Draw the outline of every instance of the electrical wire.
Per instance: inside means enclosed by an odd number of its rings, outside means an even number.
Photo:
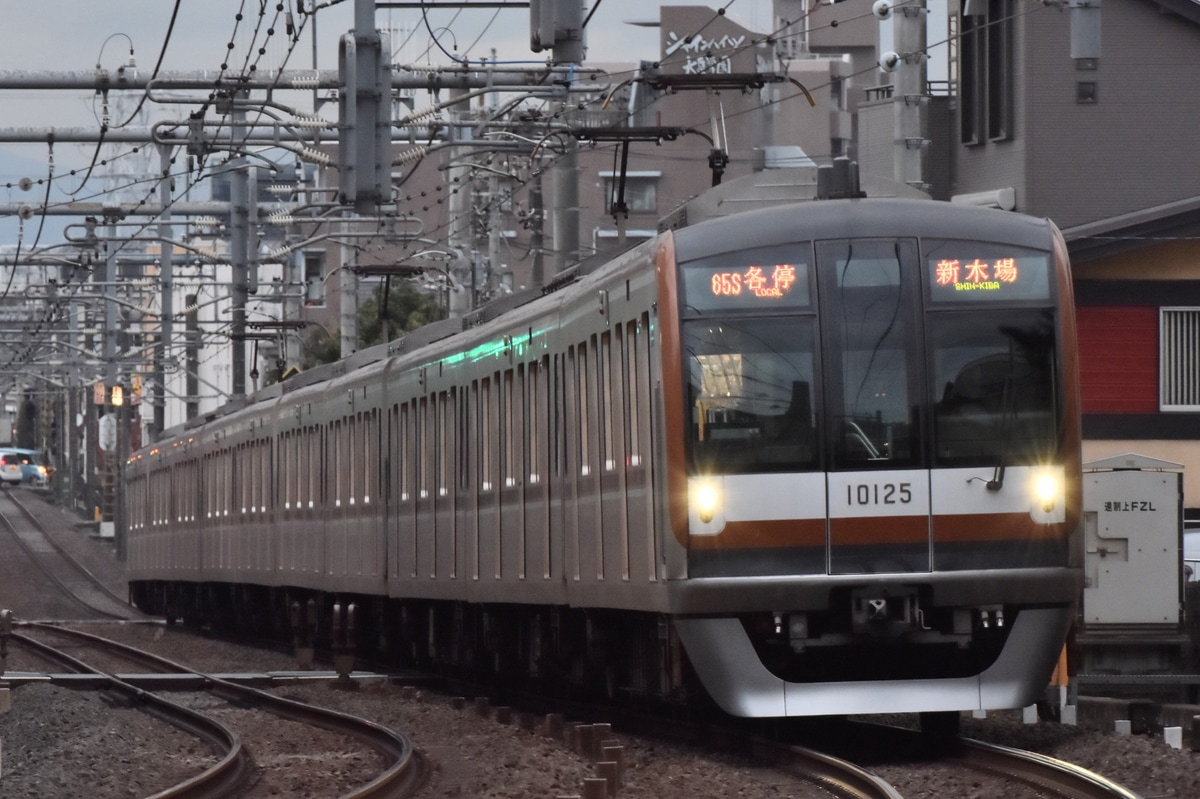
[[[150,78],[151,82],[156,79],[160,71],[168,47],[172,37],[182,0],[175,0],[168,26],[154,67]],[[140,112],[148,96],[148,90],[142,94],[138,104],[127,120],[114,126],[117,129],[123,128],[135,119]],[[131,42],[131,57],[133,52]]]

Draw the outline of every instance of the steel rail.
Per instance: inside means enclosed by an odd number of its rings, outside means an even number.
[[[340,799],[382,799],[404,793],[413,787],[420,778],[420,762],[409,740],[401,734],[368,719],[280,697],[270,693],[199,672],[175,661],[125,644],[85,632],[42,623],[24,623],[26,627],[45,630],[114,650],[129,658],[168,673],[196,675],[204,679],[203,690],[230,702],[251,704],[283,718],[318,727],[353,738],[372,748],[388,760],[390,766],[372,781],[345,795]]]
[[[760,738],[751,738],[749,753],[771,762],[774,767],[799,778],[815,783],[841,799],[902,799],[902,795],[890,784],[870,771],[849,761],[799,745],[777,742]]]
[[[218,762],[200,774],[163,791],[154,794],[146,799],[214,799],[231,796],[243,782],[250,766],[249,755],[241,745],[240,737],[235,732],[219,722],[195,711],[138,688],[114,676],[97,671],[82,661],[54,647],[19,633],[13,633],[12,640],[43,657],[61,664],[76,673],[93,675],[110,690],[126,698],[129,705],[209,743],[221,758]]]
[[[19,547],[26,555],[55,585],[65,597],[80,607],[94,614],[110,619],[127,620],[130,614],[124,615],[104,610],[96,607],[79,596],[49,566],[20,534],[6,513],[0,510],[0,526],[10,534]],[[48,542],[57,555],[74,568],[94,580],[95,578],[58,546],[35,521],[33,523],[38,533]],[[27,513],[18,501],[12,498],[8,493],[15,489],[9,488],[1,496],[7,495],[14,505],[20,510]],[[123,600],[117,599],[118,604],[127,605]],[[130,612],[137,613],[134,609],[130,608]]]
[[[964,738],[960,758],[970,767],[985,771],[998,772],[1053,791],[1057,794],[1072,799],[1142,799],[1140,795],[1104,777],[1082,767],[1037,753]]]
[[[919,731],[875,722],[852,722],[889,742],[880,744],[885,748],[914,746],[947,762],[955,762],[963,767],[1032,786],[1042,794],[1049,794],[1066,799],[1143,799],[1139,795],[1113,781],[1080,766],[1038,753],[962,737],[929,736]]]
[[[116,604],[128,609],[130,614],[144,619],[148,617],[135,607],[129,604],[128,600],[118,595],[58,543],[53,536],[47,534],[44,527],[25,503],[10,491],[7,495],[25,517],[29,521],[40,531],[51,547],[96,589]],[[94,609],[102,613],[99,609]]]

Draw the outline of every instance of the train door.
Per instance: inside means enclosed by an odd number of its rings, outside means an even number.
[[[928,572],[931,568],[929,470],[924,466],[921,439],[922,372],[917,257],[915,240],[832,240],[816,245],[824,358],[824,393],[827,437],[828,567],[831,574]]]

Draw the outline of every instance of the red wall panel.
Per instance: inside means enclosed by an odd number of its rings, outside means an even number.
[[[1082,412],[1086,414],[1158,413],[1158,343],[1159,309],[1155,307],[1130,306],[1126,307],[1078,307],[1076,313],[1079,338],[1082,403]]]

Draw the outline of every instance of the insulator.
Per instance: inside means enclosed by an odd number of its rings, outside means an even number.
[[[308,161],[319,164],[324,165],[331,163],[331,156],[323,151],[308,147],[302,147],[300,153],[301,158]]]
[[[334,127],[334,123],[321,117],[313,115],[314,116],[302,116],[291,119],[286,124],[291,127],[314,129],[324,129]]]
[[[291,82],[291,87],[298,89],[306,89],[319,88],[320,82],[319,74],[318,75],[304,76],[293,78]]]
[[[414,112],[406,116],[402,123],[412,124],[435,117],[443,110],[436,106],[424,109],[420,111]]]
[[[428,152],[428,148],[424,146],[419,146],[399,154],[393,161],[393,165],[409,163],[417,160],[425,156]]]

